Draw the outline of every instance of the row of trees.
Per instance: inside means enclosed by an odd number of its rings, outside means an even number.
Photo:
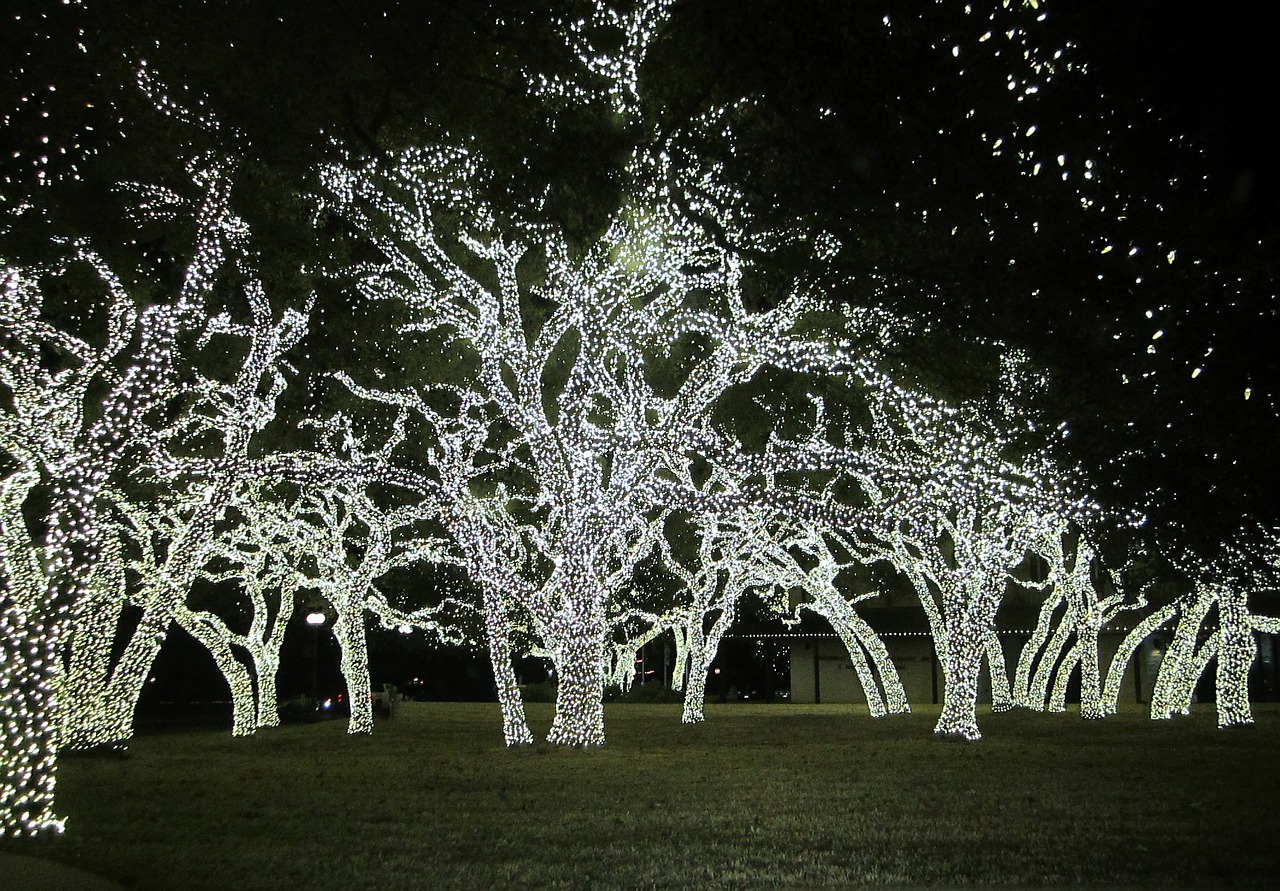
[[[558,684],[552,744],[602,745],[606,683],[627,683],[637,647],[663,633],[675,636],[686,722],[700,721],[707,671],[745,598],[761,598],[783,616],[807,609],[826,617],[846,644],[874,715],[907,711],[903,688],[883,641],[858,611],[867,567],[885,567],[918,595],[944,669],[940,735],[977,739],[977,682],[985,662],[998,706],[1059,707],[1077,665],[1087,718],[1114,710],[1124,666],[1147,636],[1168,624],[1174,639],[1156,685],[1155,717],[1185,709],[1197,679],[1216,656],[1220,723],[1248,723],[1247,676],[1255,631],[1277,632],[1276,620],[1251,614],[1248,597],[1275,564],[1265,527],[1212,562],[1185,561],[1186,594],[1148,605],[1136,583],[1148,563],[1106,572],[1105,531],[1139,536],[1127,505],[1103,505],[1054,455],[1044,422],[1024,402],[1040,378],[1030,358],[1000,342],[967,342],[961,365],[1000,368],[977,397],[932,394],[901,356],[937,340],[930,322],[908,312],[838,301],[832,277],[843,239],[739,188],[733,159],[764,116],[749,97],[704,105],[677,121],[646,99],[645,62],[680,7],[668,0],[615,7],[600,2],[554,22],[570,63],[529,78],[529,92],[551,120],[595,120],[617,154],[604,196],[508,183],[481,149],[444,135],[368,155],[352,144],[315,163],[311,215],[333,250],[286,274],[269,235],[238,211],[235,196],[253,166],[225,148],[242,138],[197,102],[177,102],[141,67],[140,92],[190,137],[185,184],[123,186],[141,224],[169,232],[144,287],[82,239],[53,239],[38,260],[2,264],[0,571],[5,582],[1,724],[5,832],[60,830],[52,794],[58,750],[123,744],[150,667],[175,623],[204,645],[229,681],[237,735],[277,723],[275,684],[285,626],[302,606],[324,603],[340,646],[355,733],[371,730],[366,621],[417,628],[451,641],[479,632],[490,653],[508,745],[532,742],[512,661],[533,650],[553,660]],[[1044,591],[1039,624],[1010,674],[996,639],[996,613],[1013,586]],[[1099,665],[1098,635],[1117,616],[1141,616],[1109,666]],[[391,574],[429,570],[442,582],[432,592],[391,590]],[[323,362],[343,351],[324,341],[351,334],[369,344],[357,361]],[[25,202],[9,209],[14,230],[39,209]],[[318,284],[313,295],[295,296],[300,272]]]

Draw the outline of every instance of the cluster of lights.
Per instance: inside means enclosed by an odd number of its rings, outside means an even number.
[[[871,595],[847,597],[837,583],[837,576],[846,569],[866,561],[863,555],[849,552],[841,559],[830,537],[818,529],[809,528],[787,551],[787,572],[781,580],[793,589],[802,591],[811,599],[802,606],[826,618],[848,651],[871,715],[877,717],[889,714],[907,714],[910,710],[900,676],[890,657],[883,640],[856,611],[855,604]],[[812,564],[806,571],[805,564]]]
[[[1019,655],[1014,684],[1014,698],[1018,704],[1038,710],[1065,711],[1066,690],[1073,671],[1078,665],[1080,673],[1080,713],[1085,719],[1100,719],[1106,714],[1098,644],[1103,628],[1121,611],[1132,607],[1119,592],[1100,599],[1094,582],[1097,554],[1082,532],[1064,524],[1051,530],[1031,551],[1047,565],[1047,575],[1043,582],[1030,586],[1043,588],[1046,592],[1037,623]]]
[[[436,331],[463,343],[479,363],[474,379],[453,385],[456,410],[446,414],[420,393],[386,394],[352,384],[367,396],[413,410],[435,433],[422,444],[438,475],[447,523],[485,597],[490,647],[510,639],[513,623],[523,621],[555,662],[561,691],[551,741],[578,745],[604,741],[601,693],[609,672],[608,613],[634,571],[653,509],[688,510],[702,523],[737,528],[751,509],[799,524],[825,524],[856,540],[863,559],[886,559],[916,584],[946,666],[947,694],[938,733],[976,739],[977,673],[987,662],[998,707],[1011,707],[1015,697],[993,622],[1012,570],[1059,524],[1098,516],[1096,506],[1062,487],[1046,454],[1010,460],[1007,435],[980,427],[971,413],[901,387],[876,367],[873,354],[852,350],[862,318],[832,339],[796,335],[798,322],[823,304],[800,286],[767,312],[748,312],[738,292],[744,261],[723,245],[750,243],[737,197],[669,144],[664,152],[635,154],[627,175],[633,189],[599,241],[575,252],[558,232],[481,206],[468,184],[485,166],[474,153],[446,148],[411,150],[393,164],[337,165],[327,173],[330,200],[378,246],[386,262],[363,268],[362,290],[368,299],[394,299],[414,312],[410,330]],[[766,368],[837,377],[864,392],[873,416],[871,429],[841,428],[816,396],[810,436],[782,439],[776,428],[762,451],[748,449],[708,423],[719,399]],[[637,108],[635,71],[668,4],[649,2],[625,17],[599,3],[593,21],[566,24],[567,43],[623,113]],[[691,605],[686,621],[665,615],[655,624],[674,628],[692,685],[705,677],[705,655],[723,632],[703,628],[710,604],[732,615],[721,573],[749,580],[754,559],[721,549],[686,566],[668,551],[668,569],[684,582]],[[848,616],[852,610],[824,594],[814,597],[878,666],[887,712],[905,706],[879,639]],[[647,358],[692,335],[709,343],[673,394],[659,392],[643,373]],[[869,506],[850,508],[821,493],[776,482],[787,471],[842,474],[866,495]],[[706,462],[734,483],[711,490],[689,485],[691,461]],[[1075,628],[1097,627],[1098,610],[1064,588]],[[596,27],[622,28],[626,36],[614,56],[588,46]],[[535,78],[535,90],[588,102],[590,88]],[[727,108],[696,117],[693,125],[730,138]],[[524,721],[503,694],[508,741],[525,741]],[[518,490],[499,483],[477,496],[476,480],[496,477],[501,467],[523,479]],[[532,293],[554,309],[535,323],[521,307]],[[730,231],[728,240],[712,238],[698,221],[711,219]],[[449,233],[441,222],[465,208],[464,232]],[[514,429],[500,450],[492,446],[494,428]],[[801,586],[825,592],[833,583],[814,577]],[[719,311],[704,310],[706,293],[718,294]],[[864,681],[874,690],[873,673],[863,657]],[[527,256],[543,271],[531,280]],[[1086,645],[1071,658],[1090,662]]]
[[[435,332],[467,348],[475,373],[393,392],[338,374],[352,395],[393,410],[395,422],[376,448],[341,414],[321,422],[315,451],[259,456],[254,439],[272,422],[291,370],[284,356],[307,335],[306,312],[275,312],[250,266],[246,227],[230,210],[227,164],[204,156],[190,167],[204,199],[188,206],[161,190],[134,187],[153,213],[189,212],[197,224],[191,262],[172,303],[139,310],[121,280],[85,245],[72,252],[97,273],[107,299],[102,347],[43,322],[36,274],[3,267],[1,379],[12,407],[0,414],[0,445],[19,467],[0,481],[3,671],[1,816],[5,834],[61,830],[52,808],[57,749],[115,744],[130,736],[134,706],[173,621],[205,645],[229,681],[237,735],[277,723],[275,677],[284,632],[303,588],[316,590],[331,610],[357,734],[372,729],[364,618],[454,636],[439,617],[462,597],[407,613],[378,591],[378,580],[394,569],[427,562],[461,566],[478,588],[508,745],[532,742],[512,664],[522,645],[553,659],[559,689],[549,742],[576,747],[603,744],[605,683],[630,684],[639,647],[669,630],[675,636],[686,723],[701,721],[708,669],[745,596],[761,596],[782,614],[799,605],[827,617],[848,650],[873,715],[910,710],[886,647],[836,581],[852,565],[885,561],[915,586],[944,668],[945,691],[937,734],[976,740],[978,675],[986,664],[996,705],[1062,709],[1068,676],[1080,666],[1084,715],[1112,712],[1126,663],[1148,635],[1178,619],[1154,687],[1153,718],[1185,711],[1206,664],[1217,656],[1220,724],[1248,724],[1247,678],[1255,630],[1280,631],[1278,620],[1250,615],[1246,595],[1217,573],[1175,604],[1152,612],[1128,634],[1104,679],[1098,668],[1098,633],[1124,605],[1120,597],[1099,598],[1091,577],[1096,555],[1071,529],[1101,512],[1065,485],[1046,452],[1015,457],[1010,435],[979,424],[975,413],[899,386],[857,342],[879,342],[887,323],[875,313],[843,312],[844,329],[811,334],[811,317],[836,313],[799,283],[770,311],[748,311],[741,296],[746,260],[727,246],[804,239],[824,258],[841,249],[829,235],[751,233],[743,199],[671,141],[659,151],[637,150],[626,172],[631,189],[596,243],[579,248],[548,225],[506,217],[476,198],[484,161],[464,148],[412,148],[393,160],[326,169],[327,201],[359,228],[383,257],[358,269],[363,297],[401,303],[413,317],[404,332]],[[623,116],[639,115],[639,68],[673,0],[651,0],[624,14],[598,2],[590,18],[562,23],[568,47],[603,90],[534,76],[533,90],[570,101],[603,101]],[[862,395],[871,421],[855,424],[809,393],[803,435],[783,435],[782,411],[765,407],[771,434],[755,449],[712,423],[726,396],[769,370],[824,377]],[[1007,588],[1030,553],[1047,563],[1046,600],[1011,681],[994,620]],[[640,634],[615,645],[610,632],[640,615],[619,608],[641,562],[654,553],[682,594]],[[195,335],[200,350],[232,341],[247,345],[244,360],[228,382],[192,370],[179,345]],[[192,609],[187,597],[198,579],[237,586],[249,629],[235,632],[222,611]],[[247,324],[206,306],[215,279],[235,263],[250,310]],[[45,541],[32,541],[22,511],[36,486],[47,486],[53,502]],[[167,98],[144,67],[138,83],[161,109],[208,130],[217,122]],[[692,128],[731,139],[731,105],[693,118]],[[688,518],[699,545],[685,553],[665,533],[674,511]],[[130,604],[143,612],[118,659],[111,654],[121,613]],[[660,386],[680,343],[705,343],[682,374]],[[376,483],[412,493],[410,505],[388,509],[370,495]],[[837,499],[834,485],[786,482],[802,475],[850,484],[857,506]],[[166,488],[147,504],[130,503],[125,482]],[[619,49],[601,50],[593,41],[600,28],[620,31]],[[418,474],[395,463],[413,448],[431,469]],[[1010,355],[1005,375],[1023,381],[1020,357]],[[1038,77],[1055,69],[1023,52]],[[1205,638],[1205,621],[1215,607],[1219,627]],[[1042,84],[1010,80],[1028,97]],[[50,370],[44,351],[68,358]],[[711,219],[729,239],[704,231]]]
[[[143,612],[120,657],[112,663],[100,658],[89,659],[102,673],[79,672],[69,675],[61,721],[64,748],[84,748],[117,744],[131,736],[135,707],[171,624],[176,620],[208,649],[228,679],[235,705],[235,732],[248,733],[256,727],[252,680],[211,617],[192,613],[184,606],[189,592],[213,554],[224,527],[224,516],[244,485],[275,479],[281,474],[273,459],[251,458],[254,439],[274,418],[275,403],[285,387],[283,356],[306,335],[306,315],[290,308],[276,317],[259,282],[249,278],[244,289],[252,321],[236,324],[226,312],[202,318],[197,348],[208,348],[216,337],[225,349],[229,341],[247,342],[244,359],[229,382],[192,372],[193,381],[180,391],[174,384],[152,388],[150,398],[171,400],[185,394],[190,406],[174,422],[147,434],[154,447],[134,475],[162,483],[167,494],[124,513],[133,521],[120,527],[120,534],[141,556],[130,563],[139,580],[127,598]],[[69,643],[69,660],[75,662],[81,640],[110,646],[119,611],[86,612]],[[227,258],[225,245],[211,234],[200,240],[190,270],[202,280],[210,281]],[[190,315],[198,319],[204,296],[184,283],[175,306],[191,303]],[[240,221],[219,214],[219,225],[229,225],[236,247],[244,234]],[[81,636],[82,627],[103,622],[101,633]],[[223,195],[227,191],[220,176],[210,180]],[[166,542],[162,549],[152,545],[155,540]]]
[[[40,832],[60,824],[51,815],[57,749],[96,738],[97,717],[86,717],[61,688],[59,667],[64,659],[73,668],[67,678],[83,677],[82,669],[105,666],[114,634],[124,537],[112,517],[115,487],[145,466],[160,468],[165,434],[153,425],[181,395],[179,339],[204,321],[204,298],[229,246],[241,233],[228,209],[226,170],[214,159],[192,169],[205,192],[197,211],[197,245],[174,303],[138,311],[129,292],[102,259],[83,244],[69,245],[65,264],[30,272],[3,266],[3,315],[7,336],[0,356],[1,382],[10,395],[0,428],[3,448],[20,466],[11,480],[35,478],[49,492],[48,529],[43,541],[7,541],[5,576],[14,580],[18,564],[42,568],[35,588],[18,593],[18,585],[6,586],[7,644],[25,641],[14,655],[23,670],[6,699],[22,711],[5,717],[5,798],[23,803],[3,813],[5,833]],[[41,275],[53,278],[73,264],[83,264],[96,274],[104,293],[105,332],[94,341],[54,327],[41,317]],[[5,521],[14,531],[23,528],[23,503],[11,503]],[[157,631],[145,622],[138,630],[144,636]],[[49,353],[61,358],[52,368],[45,362]],[[64,696],[61,709],[55,701],[55,691]]]

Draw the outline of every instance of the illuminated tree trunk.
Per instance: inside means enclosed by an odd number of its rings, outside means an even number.
[[[910,711],[899,673],[890,658],[883,641],[843,596],[818,594],[810,608],[827,618],[845,645],[864,691],[870,713],[874,718],[889,714],[904,714]]]
[[[1014,706],[1004,651],[993,623],[983,631],[983,638],[991,688],[993,712],[1009,712]]]
[[[1038,698],[1033,694],[1032,680],[1034,676],[1034,671],[1053,626],[1053,615],[1064,600],[1055,592],[1041,604],[1035,629],[1021,650],[1015,670],[1013,696],[1016,703],[1027,708],[1043,710],[1043,697]]]
[[[111,675],[112,650],[124,614],[123,561],[119,561],[119,588],[110,589],[96,578],[91,590],[77,606],[65,639],[64,652],[65,670],[60,673],[58,685],[60,749],[85,748],[92,735],[81,731],[81,723],[87,720],[92,724],[93,706],[101,698],[107,680]],[[107,567],[100,565],[97,572],[102,573]]]
[[[705,721],[705,693],[710,667],[705,636],[699,621],[685,628],[685,638],[689,663],[689,672],[685,688],[681,720],[685,724],[699,723]]]
[[[864,654],[862,645],[858,636],[845,621],[828,617],[845,647],[863,690],[869,712],[872,717],[881,717],[888,711],[878,683]]]
[[[631,689],[636,677],[636,666],[639,660],[638,655],[643,648],[663,634],[666,629],[658,622],[639,634],[621,643],[614,641],[611,646],[613,662],[609,683],[625,693]]]
[[[256,685],[255,701],[256,705],[256,725],[260,728],[276,727],[280,725],[277,679],[279,664],[278,651],[272,652],[254,650],[251,655],[253,659]]]
[[[1246,595],[1222,588],[1217,591],[1220,634],[1216,680],[1216,700],[1219,726],[1224,728],[1252,724],[1253,720],[1248,695],[1248,675],[1256,654],[1256,643],[1248,613]]]
[[[0,836],[39,836],[62,833],[63,821],[53,812],[59,741],[56,696],[61,643],[72,604],[87,590],[96,553],[92,514],[65,506],[91,502],[82,488],[56,487],[43,563],[23,520],[22,507],[39,478],[35,473],[19,470],[0,481],[0,602],[0,760]]]
[[[980,673],[985,651],[982,636],[967,629],[956,629],[948,634],[943,660],[944,670],[944,685],[943,708],[933,733],[938,737],[966,740],[976,740],[981,738],[977,723],[976,712]]]
[[[1099,646],[1099,637],[1101,629],[1101,616],[1094,610],[1085,616],[1084,627],[1079,631],[1077,645],[1081,677],[1080,696],[1080,716],[1087,720],[1097,720],[1103,718],[1105,714],[1102,704]]]
[[[533,742],[533,736],[528,726],[517,678],[514,671],[507,616],[502,596],[492,586],[485,584],[484,591],[485,625],[489,652],[502,716],[504,740],[507,746],[528,745]]]
[[[672,691],[682,691],[685,687],[689,672],[689,650],[688,633],[683,626],[678,625],[672,628],[675,644],[675,654],[671,685]]]
[[[168,611],[146,610],[132,632],[123,654],[112,669],[108,678],[80,703],[69,703],[66,712],[68,722],[63,738],[63,748],[90,749],[102,747],[124,748],[133,734],[133,719],[145,682],[166,637],[173,617]]]
[[[1049,700],[1049,711],[1056,713],[1062,713],[1066,711],[1066,695],[1070,680],[1075,667],[1079,661],[1078,646],[1073,646],[1059,663],[1056,669],[1052,688]]]
[[[690,656],[690,675],[682,713],[682,723],[696,723],[704,721],[705,689],[711,665],[717,655],[720,643],[735,619],[737,603],[743,589],[731,573],[724,583],[724,595],[720,599],[723,605],[718,616],[714,620],[709,631],[704,632],[702,623],[704,614],[702,607],[695,608],[694,621],[687,626],[687,638]],[[707,580],[709,597],[704,597],[703,603],[715,602],[715,587],[721,582],[714,576]]]
[[[1028,701],[1035,710],[1043,711],[1048,707],[1055,675],[1059,672],[1070,630],[1069,625],[1070,614],[1068,610],[1061,619],[1040,653],[1029,689]]]
[[[881,717],[887,713],[887,708],[879,686],[864,653],[862,645],[855,634],[844,623],[836,623],[835,629],[845,647],[863,690],[869,713],[873,717]]]
[[[66,744],[73,748],[89,748],[106,745],[121,745],[133,735],[133,719],[142,690],[176,613],[181,607],[206,557],[218,517],[230,502],[234,485],[233,477],[226,475],[205,488],[203,501],[193,511],[174,539],[162,564],[149,568],[150,575],[140,599],[144,606],[144,614],[133,632],[120,660],[94,688],[94,694],[74,706],[82,714],[72,717]]]
[[[1125,676],[1128,664],[1142,643],[1162,625],[1170,619],[1174,613],[1174,605],[1167,605],[1141,620],[1122,641],[1111,661],[1103,685],[1101,697],[1101,707],[1106,714],[1114,714],[1117,709],[1121,682]]]
[[[255,597],[254,609],[260,612],[251,625],[250,634],[246,644],[253,666],[255,683],[256,723],[258,727],[277,727],[280,723],[277,677],[280,665],[280,653],[288,623],[297,605],[293,589],[281,592],[279,607],[268,623],[265,597]],[[262,635],[261,630],[264,625],[269,628],[268,634]]]
[[[603,707],[605,650],[607,632],[604,607],[598,586],[590,584],[590,573],[579,571],[566,580],[565,602],[553,630],[557,681],[555,715],[548,739],[551,744],[581,747],[604,745],[605,740]]]
[[[620,644],[615,641],[612,646],[613,667],[610,676],[609,684],[623,693],[628,692],[632,687],[636,674],[636,664],[639,647],[633,641],[628,641]]]
[[[371,696],[372,686],[368,663],[368,655],[363,610],[361,606],[346,605],[339,610],[332,630],[341,650],[341,671],[346,684],[350,711],[347,732],[351,734],[367,734],[373,731],[373,716]]]
[[[232,736],[243,736],[252,734],[257,728],[257,713],[253,681],[246,667],[235,654],[229,640],[222,629],[212,626],[184,609],[179,612],[178,620],[181,627],[206,648],[214,660],[228,685],[232,706]]]
[[[52,721],[59,621],[56,613],[42,615],[23,609],[13,602],[6,590],[0,614],[0,650],[4,658],[0,670],[0,759],[0,836],[30,836],[61,832],[64,824],[53,811],[56,775],[57,733]]]
[[[1199,675],[1196,643],[1205,615],[1212,604],[1212,598],[1200,592],[1193,601],[1188,598],[1181,605],[1182,616],[1176,627],[1173,640],[1161,663],[1152,694],[1150,717],[1158,720],[1171,718],[1176,714],[1187,714]]]

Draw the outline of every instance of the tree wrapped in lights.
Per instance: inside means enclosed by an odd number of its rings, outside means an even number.
[[[1191,583],[1191,591],[1152,611],[1129,632],[1113,659],[1104,690],[1104,708],[1115,711],[1121,675],[1141,643],[1166,626],[1172,626],[1171,640],[1162,655],[1151,694],[1150,717],[1161,721],[1190,711],[1197,686],[1211,661],[1216,661],[1214,688],[1219,727],[1250,725],[1253,721],[1248,695],[1248,674],[1258,651],[1254,632],[1275,634],[1280,625],[1275,617],[1253,614],[1248,605],[1250,594],[1273,589],[1280,561],[1277,530],[1254,525],[1242,530],[1233,540],[1223,545],[1213,561],[1185,557],[1180,574]],[[1209,623],[1216,617],[1216,628]]]
[[[290,308],[277,317],[260,283],[241,269],[251,322],[236,323],[228,311],[212,316],[202,326],[196,348],[246,343],[244,359],[228,381],[196,371],[194,380],[169,395],[187,406],[174,420],[149,435],[156,448],[135,474],[166,488],[167,494],[156,500],[158,522],[142,533],[161,537],[166,547],[149,551],[156,557],[129,598],[143,610],[123,652],[106,676],[69,675],[65,692],[75,708],[66,710],[63,722],[64,746],[81,747],[114,743],[131,735],[133,713],[142,687],[173,619],[179,615],[193,584],[210,557],[226,511],[243,486],[269,481],[291,471],[289,461],[279,456],[258,457],[250,454],[254,440],[274,418],[275,403],[287,384],[283,357],[306,333],[306,315]],[[209,637],[207,624],[191,624],[199,640],[216,647],[217,660],[229,671],[236,663],[218,637]],[[245,733],[253,727],[253,720],[243,716],[236,726]],[[83,622],[106,621],[106,616],[86,615]],[[237,675],[235,687],[240,689],[246,676]]]
[[[303,571],[299,585],[318,591],[333,612],[333,633],[340,646],[342,672],[351,709],[348,733],[371,733],[373,722],[365,619],[372,614],[386,627],[442,630],[435,614],[448,603],[407,612],[393,605],[376,586],[380,579],[396,568],[426,563],[459,563],[459,558],[434,534],[415,531],[415,525],[432,516],[432,506],[415,503],[389,509],[379,506],[363,488],[338,486],[303,496],[296,504],[302,564],[315,565],[315,576]]]
[[[874,593],[847,595],[837,579],[844,571],[878,559],[849,549],[838,543],[841,536],[820,528],[808,528],[786,549],[785,558],[781,560],[787,571],[778,584],[787,585],[807,598],[798,604],[798,609],[806,609],[824,617],[831,625],[847,650],[864,693],[870,714],[875,717],[891,714],[904,714],[910,711],[900,676],[889,655],[883,640],[856,610],[855,604]]]
[[[1032,546],[1032,552],[1047,564],[1046,578],[1042,582],[1022,584],[1043,589],[1047,593],[1039,611],[1036,627],[1020,652],[1015,675],[1013,697],[1018,704],[1039,710],[1064,711],[1067,686],[1073,671],[1078,665],[1081,679],[1080,698],[1082,718],[1095,719],[1105,716],[1098,646],[1100,632],[1121,610],[1132,607],[1118,591],[1100,599],[1095,581],[1098,556],[1082,532],[1061,524],[1050,529],[1042,540]]]
[[[233,509],[242,520],[215,541],[210,559],[201,570],[201,580],[215,586],[234,586],[237,592],[233,601],[240,614],[237,624],[243,631],[234,631],[222,616],[222,611],[183,609],[178,618],[189,632],[193,619],[247,655],[252,672],[255,728],[279,726],[280,721],[276,681],[285,631],[296,610],[304,578],[296,568],[302,552],[295,537],[290,534],[293,505],[255,492],[255,497],[238,497]],[[249,614],[246,628],[243,613]],[[240,723],[233,715],[233,726]]]
[[[741,599],[754,592],[774,590],[778,568],[771,562],[775,555],[770,552],[777,536],[783,534],[782,524],[757,508],[732,517],[709,514],[696,518],[691,531],[697,543],[684,555],[672,546],[670,533],[659,540],[664,568],[682,584],[681,604],[671,610],[669,622],[679,630],[675,675],[685,677],[682,723],[703,722],[707,677],[722,640],[735,621]],[[703,490],[734,485],[713,473]]]
[[[88,601],[113,606],[119,573],[100,569],[103,559],[115,559],[117,538],[105,532],[108,492],[160,450],[156,420],[171,406],[179,388],[179,340],[206,323],[205,299],[228,250],[244,234],[229,208],[225,165],[205,157],[191,168],[201,196],[192,204],[196,233],[192,254],[172,303],[139,310],[122,282],[99,256],[80,243],[69,247],[70,260],[45,270],[3,269],[4,343],[1,381],[9,396],[0,420],[0,446],[21,472],[6,520],[14,548],[28,524],[17,491],[29,496],[38,484],[48,505],[42,533],[28,540],[29,557],[13,557],[14,564],[41,565],[39,577],[22,576],[37,589],[5,586],[6,646],[16,647],[6,663],[16,695],[5,699],[5,734],[4,832],[40,832],[61,827],[51,811],[56,746],[62,735],[54,726],[53,690],[69,623],[100,620]],[[97,312],[68,331],[51,324],[43,312],[44,290],[85,269],[102,297]],[[87,334],[97,320],[102,334]]]
[[[1041,451],[1016,460],[1004,456],[1012,448],[1006,436],[966,418],[966,413],[929,398],[910,398],[875,405],[876,427],[888,453],[899,455],[900,466],[909,467],[923,459],[937,468],[930,474],[919,474],[924,484],[890,497],[881,496],[881,528],[870,535],[872,555],[887,560],[911,582],[925,611],[944,670],[944,705],[935,732],[942,736],[977,740],[976,704],[981,667],[987,663],[995,709],[1010,709],[1014,703],[1004,652],[996,633],[995,614],[1014,579],[1014,571],[1042,541],[1064,522],[1093,516],[1098,510],[1085,499],[1069,497],[1049,456]]]

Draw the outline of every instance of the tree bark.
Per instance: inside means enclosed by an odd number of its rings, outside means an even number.
[[[557,692],[554,721],[547,739],[551,744],[579,747],[599,746],[605,743],[603,706],[606,633],[603,604],[585,572],[581,578],[570,580],[563,609],[555,630],[555,657],[557,673]]]
[[[56,677],[58,617],[28,613],[5,595],[0,616],[0,691],[0,816],[0,836],[39,836],[62,833],[64,821],[53,813],[58,735],[52,717],[55,713],[52,693]]]
[[[276,727],[280,725],[277,679],[279,664],[278,653],[253,652],[253,656],[256,685],[256,725],[260,728]]]
[[[1219,646],[1216,679],[1216,697],[1219,728],[1253,724],[1248,692],[1248,675],[1256,654],[1256,644],[1248,614],[1246,596],[1226,589],[1219,591],[1217,596],[1221,639]]]
[[[257,728],[257,712],[253,681],[246,667],[234,653],[229,640],[215,629],[184,610],[180,615],[180,624],[189,634],[203,645],[213,658],[228,685],[232,704],[232,736],[251,735]]]
[[[346,684],[350,710],[347,732],[351,734],[367,734],[373,731],[373,715],[371,697],[372,686],[369,671],[363,607],[348,604],[339,610],[332,630],[339,644],[341,653],[341,671]]]
[[[954,628],[948,636],[944,655],[945,682],[942,711],[934,730],[935,735],[942,738],[965,740],[976,740],[981,738],[977,723],[976,710],[979,678],[985,652],[985,645],[982,634],[966,628]]]
[[[484,594],[485,623],[488,646],[502,717],[504,741],[507,746],[532,745],[533,739],[524,711],[522,697],[512,663],[512,655],[505,609],[501,595],[486,584]]]
[[[689,673],[685,687],[681,721],[686,724],[702,723],[705,719],[705,693],[709,667],[707,657],[705,636],[700,626],[694,625],[687,627],[685,635],[685,650],[689,663]]]

